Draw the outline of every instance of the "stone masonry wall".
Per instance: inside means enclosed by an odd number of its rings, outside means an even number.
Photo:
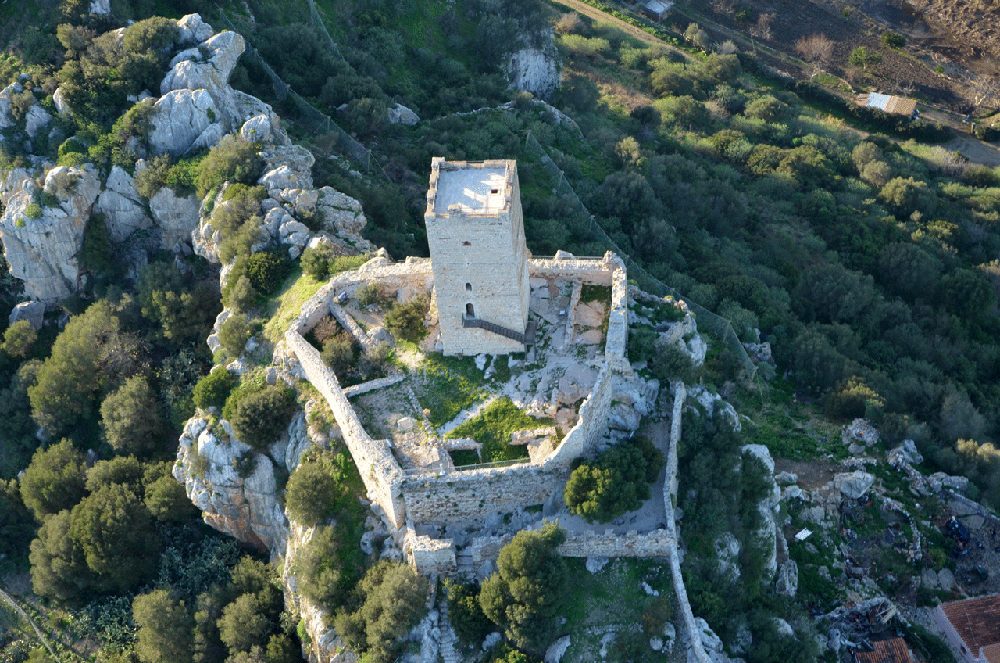
[[[328,402],[368,492],[369,498],[381,507],[391,522],[398,528],[405,523],[405,512],[400,488],[402,473],[398,463],[393,456],[387,440],[373,440],[364,429],[353,408],[344,394],[333,372],[326,368],[317,350],[307,342],[294,330],[288,330],[285,335],[286,343],[295,353],[309,382],[318,389]]]
[[[403,550],[408,554],[416,571],[424,575],[447,575],[455,572],[457,567],[455,546],[451,540],[443,540],[415,534],[412,528],[408,527]]]
[[[624,534],[588,532],[582,534],[568,535],[567,540],[556,549],[560,555],[567,557],[585,557],[592,556],[615,557],[660,557],[667,556],[671,548],[675,546],[675,539],[665,530],[660,529],[648,533],[640,534],[633,530]],[[476,538],[469,547],[474,567],[478,568],[485,561],[496,561],[501,548],[512,540],[512,536]]]
[[[521,507],[543,504],[551,494],[568,476],[568,471],[561,468],[548,469],[535,465],[523,464],[511,466],[470,470],[437,475],[426,474],[406,477],[403,482],[402,489],[408,519],[416,523],[444,523],[480,520],[494,514],[508,512]]]

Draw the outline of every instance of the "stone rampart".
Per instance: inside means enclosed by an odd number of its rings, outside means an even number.
[[[344,395],[348,398],[352,398],[367,393],[385,388],[396,384],[406,379],[406,374],[398,374],[387,377],[372,380],[348,387],[343,389]]]
[[[578,279],[586,284],[608,286],[612,283],[612,269],[605,260],[591,259],[528,259],[529,276],[533,278]]]
[[[580,407],[579,420],[545,462],[546,466],[552,466],[568,468],[574,459],[588,452],[600,437],[607,431],[613,391],[614,375],[606,361],[600,371],[590,394]]]
[[[591,532],[568,535],[566,541],[557,548],[560,555],[567,557],[587,557],[591,556],[614,557],[639,557],[644,558],[669,556],[671,549],[675,549],[675,539],[666,529],[660,529],[641,534],[634,530],[621,534],[610,531],[605,533]],[[495,562],[501,548],[512,540],[513,536],[479,537],[470,543],[468,550],[475,568],[479,567],[486,561]]]
[[[333,373],[324,365],[318,351],[293,329],[285,333],[286,342],[296,355],[308,380],[326,399],[339,426],[368,492],[369,498],[381,507],[390,521],[398,528],[405,523],[405,511],[401,492],[402,472],[398,463],[393,456],[387,440],[373,440],[366,432]]]
[[[545,503],[552,493],[568,476],[568,471],[560,467],[551,468],[526,463],[519,465],[468,470],[435,475],[424,474],[407,476],[403,481],[402,492],[408,518],[417,523],[444,523],[478,521],[499,513],[508,512],[518,508]]]

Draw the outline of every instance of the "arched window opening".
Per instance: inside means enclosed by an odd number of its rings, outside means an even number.
[[[467,292],[471,292],[472,291],[472,287],[471,283],[466,282],[468,283],[465,284],[465,288]]]
[[[467,303],[466,306],[466,316],[470,318],[475,318],[473,303]]]

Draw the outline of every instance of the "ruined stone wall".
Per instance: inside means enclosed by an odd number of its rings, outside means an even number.
[[[412,528],[408,527],[404,545],[404,550],[417,572],[423,575],[447,575],[455,572],[457,568],[455,546],[451,539],[438,539],[416,534]]]
[[[366,432],[333,373],[324,365],[318,351],[293,329],[285,333],[286,344],[294,351],[308,380],[327,400],[368,492],[369,498],[381,507],[391,522],[398,528],[405,523],[405,512],[400,487],[402,480],[402,472],[390,449],[387,440],[373,440]]]
[[[425,474],[408,476],[403,480],[402,491],[408,518],[417,523],[448,523],[481,520],[495,514],[508,512],[521,507],[543,504],[557,487],[568,477],[568,471],[562,468],[550,468],[529,464],[520,464],[511,466],[485,468],[435,475]]]
[[[352,398],[368,392],[382,389],[401,382],[407,377],[404,373],[383,378],[372,380],[348,387],[342,390],[347,398]]]
[[[675,539],[667,530],[659,529],[648,533],[640,534],[634,530],[621,534],[610,532],[604,533],[590,532],[568,535],[567,540],[556,549],[560,555],[567,557],[587,557],[591,556],[612,557],[636,557],[643,558],[668,556],[671,549],[675,547]],[[492,536],[476,538],[468,547],[474,567],[478,568],[485,561],[496,562],[500,549],[512,540],[513,536]]]

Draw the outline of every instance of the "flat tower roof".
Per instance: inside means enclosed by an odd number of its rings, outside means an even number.
[[[434,205],[434,213],[448,213],[450,207],[458,205],[463,212],[471,213],[503,209],[506,205],[506,196],[507,166],[481,166],[461,168],[441,168],[437,183],[437,190]]]

